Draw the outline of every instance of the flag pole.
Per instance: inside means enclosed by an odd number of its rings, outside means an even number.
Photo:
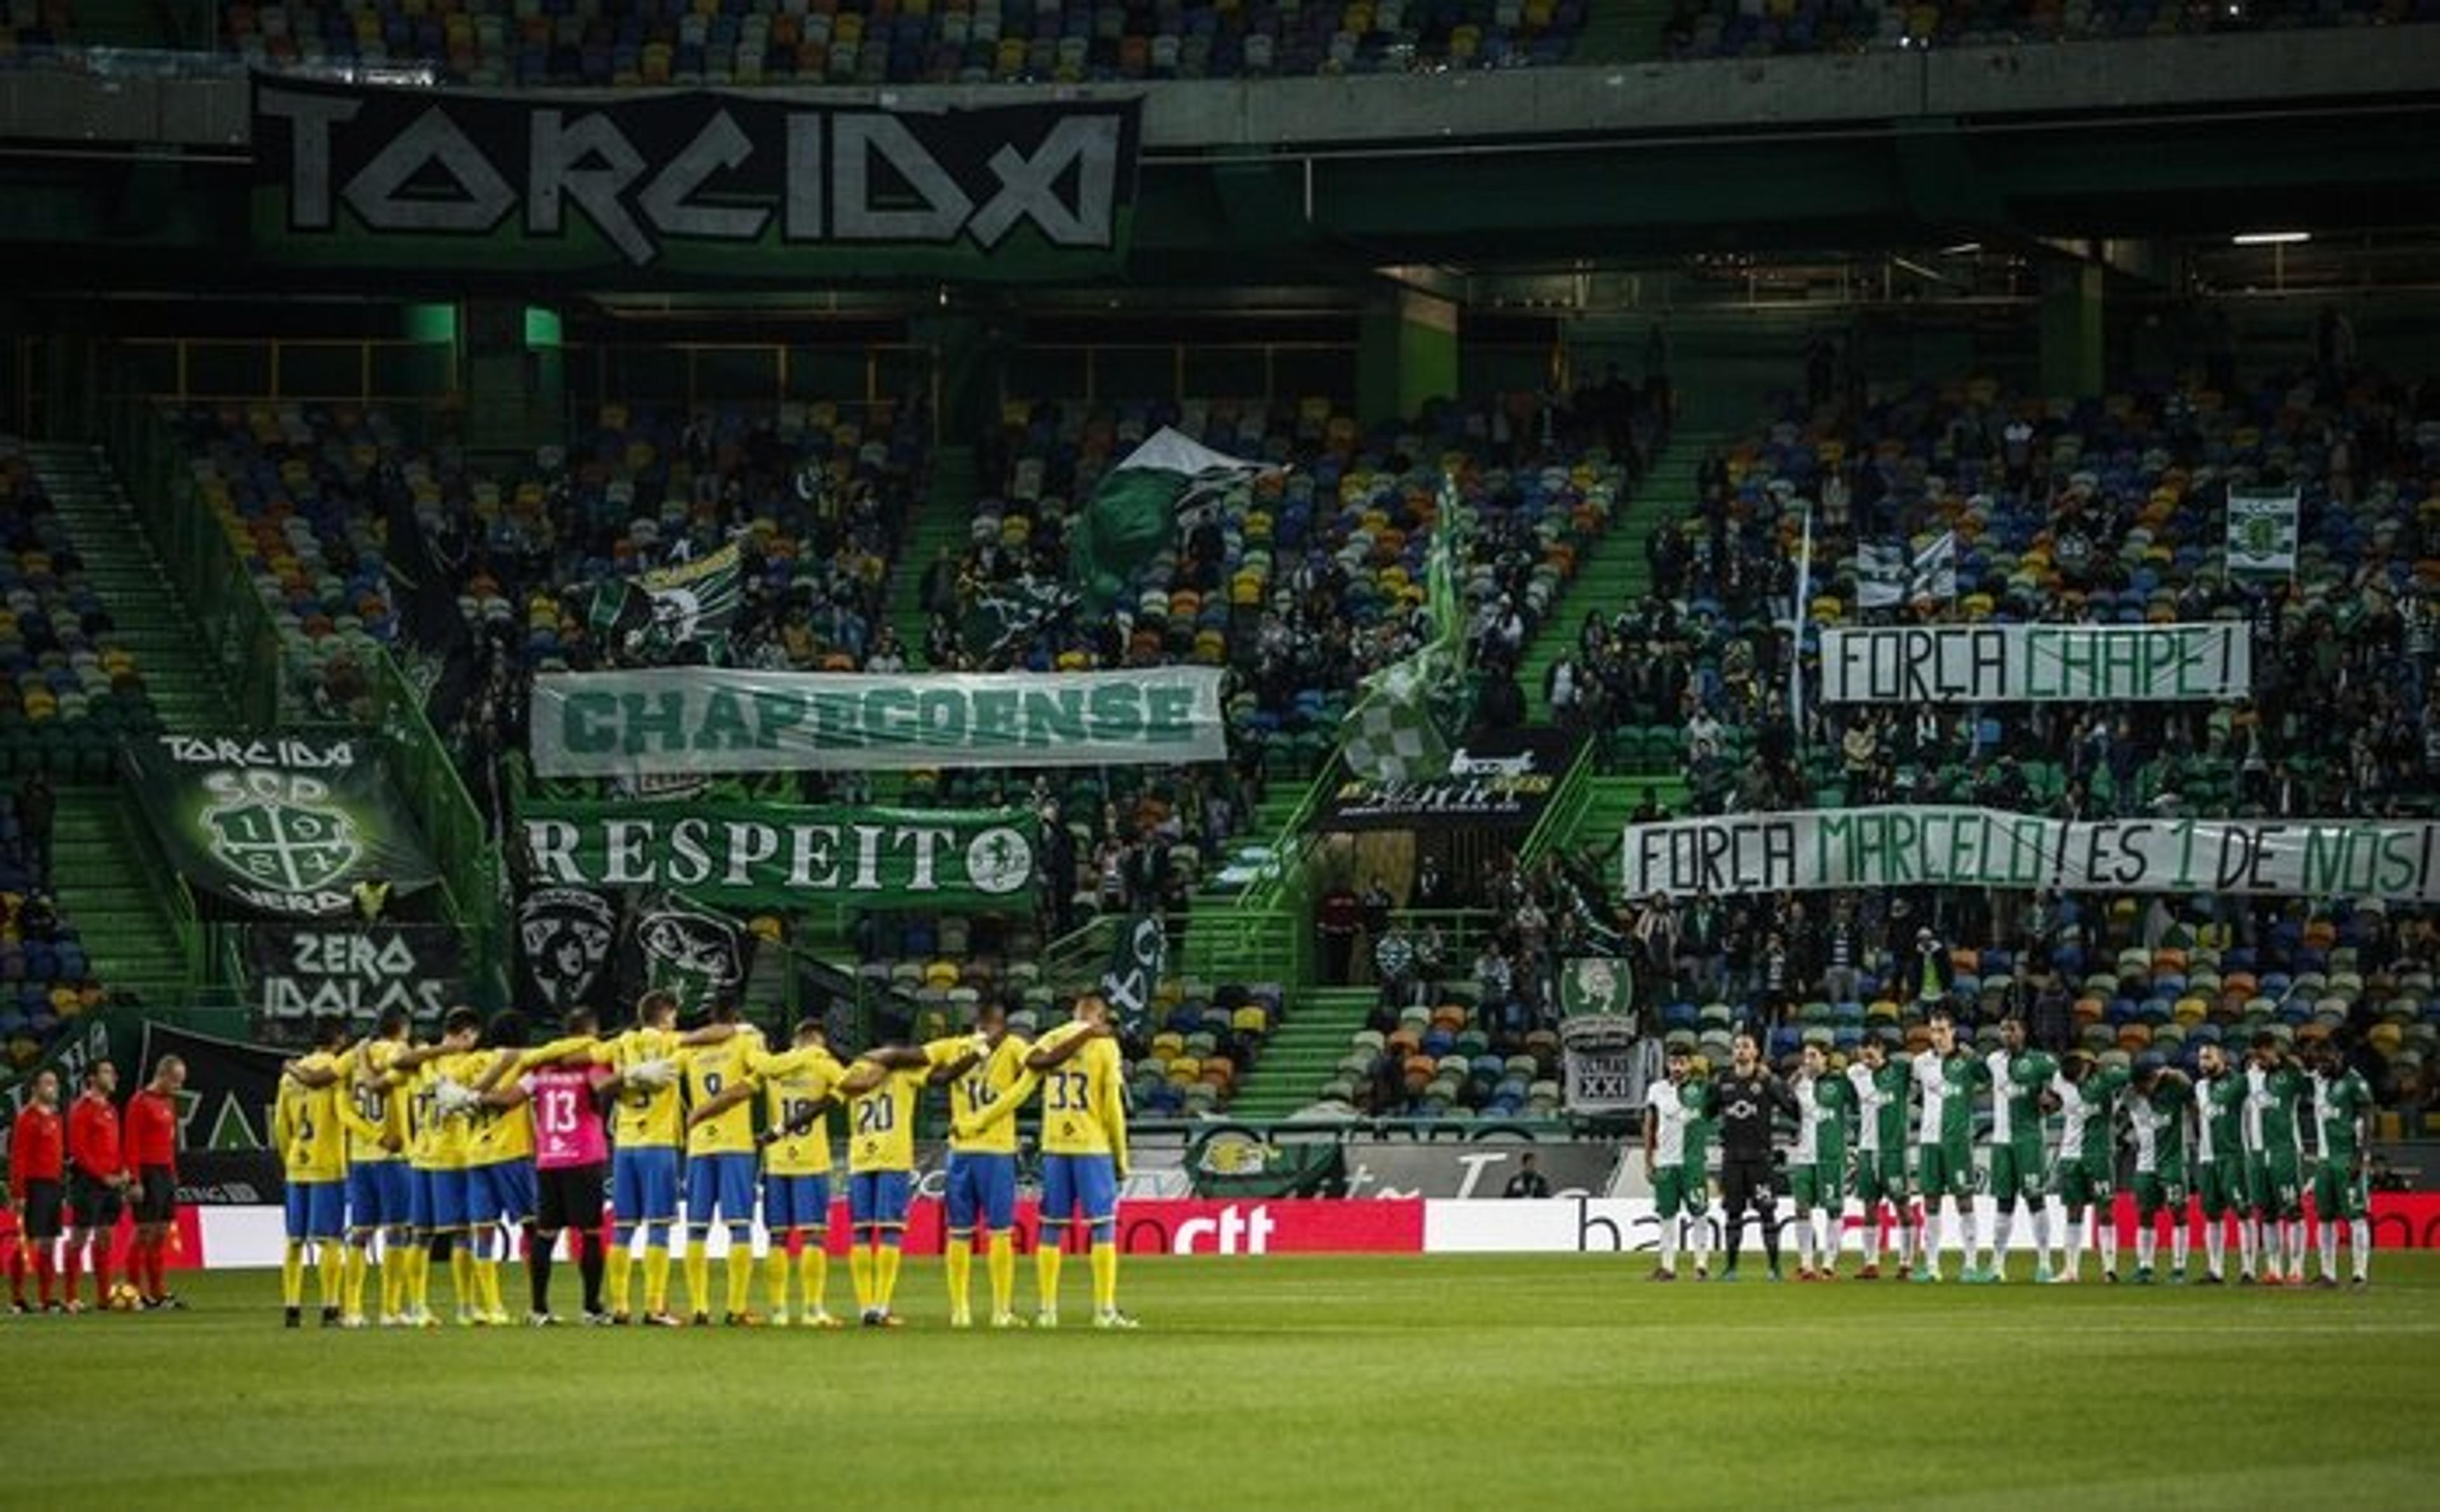
[[[1801,749],[1804,740],[1804,714],[1802,667],[1803,632],[1810,593],[1811,561],[1813,551],[1813,505],[1808,499],[1803,516],[1799,564],[1789,623],[1792,640],[1789,671],[1789,707],[1793,729],[1793,747]]]

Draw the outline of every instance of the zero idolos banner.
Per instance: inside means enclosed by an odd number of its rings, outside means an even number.
[[[547,272],[757,280],[846,277],[1068,278],[1121,270],[1134,218],[1141,100],[1085,100],[925,109],[696,90],[577,96],[374,87],[255,76],[252,101],[252,220],[257,253],[289,266],[531,275]]]
[[[2250,629],[2236,620],[2201,623],[2127,626],[2016,624],[1824,629],[1821,646],[1821,702],[1827,703],[2232,701],[2251,693],[2252,678]]]
[[[1097,765],[1164,765],[1226,759],[1220,669],[1203,667],[1161,667],[1098,672],[891,675],[786,672],[705,667],[551,674],[535,677],[529,704],[532,765],[540,776],[642,777],[672,774]]]
[[[593,802],[528,802],[520,815],[537,885],[549,888],[652,887],[715,903],[750,907],[798,907],[816,898],[846,894],[857,907],[982,912],[1030,908],[1037,874],[1038,821],[1032,809],[924,810],[813,806],[694,804],[670,809]]]
[[[2440,901],[2440,822],[2344,819],[2136,819],[2072,822],[1975,807],[1888,807],[1736,815],[1626,827],[1621,854],[1626,895],[1748,894],[1873,886],[1974,886],[2079,892],[2254,894]]]
[[[350,911],[355,883],[376,881],[400,897],[432,883],[438,875],[410,815],[400,803],[379,743],[352,738],[219,738],[164,736],[131,743],[128,755],[135,794],[172,863],[193,885],[239,908],[289,917],[326,917]]]

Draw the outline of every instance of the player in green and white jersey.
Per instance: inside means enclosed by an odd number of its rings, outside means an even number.
[[[2126,1070],[2102,1066],[2090,1053],[2070,1052],[2049,1088],[2061,1117],[2061,1138],[2054,1171],[2054,1188],[2063,1206],[2065,1220],[2065,1261],[2054,1279],[2072,1285],[2079,1280],[2087,1211],[2095,1215],[2094,1235],[2101,1254],[2104,1280],[2116,1282],[2118,1244],[2114,1210],[2115,1154],[2112,1123],[2113,1100],[2129,1080]]]
[[[1693,1058],[1683,1045],[1671,1045],[1665,1056],[1665,1079],[1649,1090],[1644,1118],[1643,1147],[1645,1173],[1652,1185],[1659,1234],[1660,1259],[1650,1280],[1674,1281],[1683,1225],[1691,1218],[1697,1226],[1696,1280],[1708,1279],[1706,1140],[1704,1122],[1709,1105],[1709,1084],[1693,1075]]]
[[[2028,1046],[2026,1024],[2014,1015],[2000,1023],[2001,1047],[1983,1057],[1983,1075],[1992,1089],[1988,1189],[1996,1207],[1989,1258],[1966,1272],[1965,1281],[2006,1282],[2006,1260],[2019,1201],[2030,1210],[2036,1254],[2036,1282],[2048,1280],[2050,1246],[2048,1200],[2044,1183],[2043,1136],[2040,1098],[2057,1071],[2056,1058]]]
[[[2260,1231],[2263,1285],[2303,1285],[2304,1244],[2302,1151],[2298,1114],[2307,1091],[2303,1072],[2290,1060],[2278,1036],[2265,1030],[2252,1038],[2251,1058],[2243,1075],[2246,1091],[2241,1124],[2249,1201]],[[2280,1264],[2283,1253],[2288,1257],[2285,1272]]]
[[[1791,1189],[1797,1211],[1797,1280],[1835,1279],[1845,1207],[1848,1136],[1847,1120],[1855,1092],[1843,1075],[1831,1071],[1824,1046],[1806,1042],[1800,1054],[1800,1069],[1791,1085],[1799,1112],[1797,1139],[1788,1156]]]
[[[1971,1276],[1971,1245],[1963,1225],[1970,1221],[1974,1179],[1971,1141],[1974,1087],[1988,1076],[1982,1062],[1957,1041],[1953,1019],[1947,1009],[1934,1009],[1929,1018],[1930,1047],[1912,1058],[1912,1078],[1920,1093],[1917,1139],[1918,1186],[1922,1203],[1918,1263],[1911,1279],[1935,1283],[1941,1279],[1941,1253],[1948,1247],[1958,1248],[1965,1273]]]
[[[2148,1050],[2135,1059],[2132,1084],[2121,1097],[2134,1151],[2133,1183],[2136,1211],[2137,1285],[2148,1285],[2154,1280],[2158,1221],[2165,1218],[2171,1234],[2171,1284],[2183,1284],[2186,1278],[2190,1224],[2184,1143],[2187,1113],[2195,1099],[2195,1086],[2183,1074],[2168,1068],[2163,1056]]]
[[[2198,1049],[2198,1064],[2201,1076],[2196,1087],[2191,1170],[2204,1222],[2207,1271],[2203,1285],[2225,1284],[2226,1229],[2233,1220],[2239,1233],[2242,1279],[2252,1282],[2257,1236],[2252,1221],[2245,1186],[2240,1126],[2246,1081],[2223,1048],[2209,1042]]]
[[[1911,1065],[1889,1055],[1890,1039],[1875,1034],[1862,1041],[1858,1060],[1846,1070],[1857,1113],[1856,1187],[1862,1205],[1864,1263],[1857,1272],[1859,1281],[1879,1278],[1880,1232],[1885,1226],[1896,1262],[1895,1274],[1903,1278],[1912,1259],[1912,1232],[1910,1220],[1907,1171],[1907,1127]]]
[[[2314,1285],[2326,1289],[2338,1286],[2337,1256],[2340,1224],[2344,1222],[2352,1254],[2352,1287],[2367,1287],[2371,1243],[2365,1169],[2374,1096],[2363,1076],[2349,1067],[2336,1043],[2325,1040],[2314,1052],[2310,1094],[2311,1121],[2314,1133],[2312,1192],[2320,1241],[2320,1275]]]

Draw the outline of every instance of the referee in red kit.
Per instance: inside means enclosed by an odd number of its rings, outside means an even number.
[[[53,1292],[54,1253],[61,1232],[64,1158],[63,1125],[58,1109],[59,1078],[55,1070],[44,1069],[33,1077],[28,1098],[12,1125],[9,1161],[9,1197],[18,1211],[21,1245],[27,1254],[37,1283],[40,1307],[48,1313],[62,1308]],[[27,1310],[21,1295],[15,1301],[16,1311]]]
[[[95,1280],[96,1308],[107,1308],[112,1254],[117,1227],[124,1206],[127,1173],[122,1146],[119,1112],[111,1099],[117,1086],[115,1064],[100,1059],[84,1073],[83,1090],[71,1108],[66,1122],[67,1180],[71,1223],[64,1263],[64,1299],[68,1312],[81,1310],[76,1297],[81,1262],[90,1267]]]
[[[135,1232],[129,1268],[147,1309],[178,1308],[184,1305],[166,1289],[166,1255],[175,1208],[179,1119],[177,1101],[187,1072],[181,1058],[165,1055],[156,1065],[152,1080],[130,1099],[123,1119],[123,1138],[129,1173]]]

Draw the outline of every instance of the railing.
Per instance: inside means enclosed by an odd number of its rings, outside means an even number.
[[[213,978],[210,972],[207,935],[190,886],[170,859],[152,826],[134,809],[131,796],[122,788],[116,796],[119,806],[117,820],[132,837],[146,870],[163,885],[161,890],[180,960],[180,979],[176,986],[182,994],[192,995],[202,991]]]
[[[1098,343],[1027,345],[1023,364],[1011,368],[1004,395],[1005,400],[1096,402],[1116,400],[1165,400],[1178,402],[1197,396],[1241,396],[1271,401],[1319,394],[1343,404],[1355,389],[1356,346],[1351,342],[1178,343]]]
[[[1564,843],[1573,832],[1591,804],[1595,793],[1594,775],[1599,763],[1593,741],[1581,744],[1540,817],[1530,831],[1518,852],[1519,864],[1530,865]]]
[[[830,401],[850,410],[902,403],[911,396],[924,395],[938,414],[940,375],[937,350],[927,346],[854,339],[828,345],[813,342],[632,341],[569,344],[565,348],[568,396],[582,418],[609,401],[703,408],[730,404],[775,406],[793,401]],[[876,311],[876,315],[894,319],[895,311]]]
[[[105,406],[106,441],[127,482],[134,507],[178,594],[194,617],[235,701],[242,727],[267,730],[278,723],[285,655],[278,628],[234,544],[200,496],[187,454],[156,406],[132,390],[116,396]]]
[[[144,395],[153,401],[254,403],[314,402],[382,405],[407,415],[460,403],[456,343],[355,338],[299,338],[133,337],[114,343],[120,381],[130,395]]]

